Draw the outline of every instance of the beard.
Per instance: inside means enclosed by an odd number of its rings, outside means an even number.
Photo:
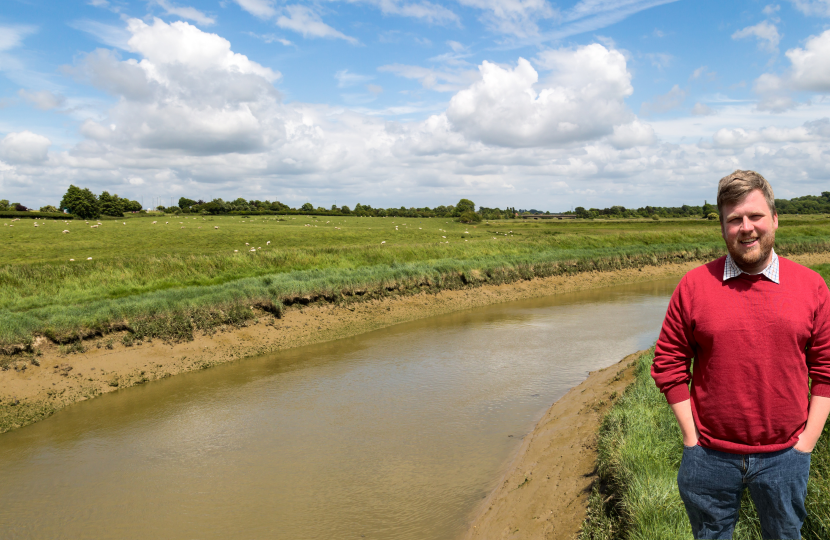
[[[767,260],[774,246],[775,240],[775,230],[767,232],[758,238],[758,245],[753,249],[749,251],[742,250],[740,242],[741,238],[737,238],[731,243],[727,245],[728,251],[732,258],[739,268],[746,271],[746,268],[750,268],[759,263]]]

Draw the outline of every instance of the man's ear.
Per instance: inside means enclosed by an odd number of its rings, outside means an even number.
[[[778,226],[779,226],[778,221],[778,214],[776,213],[772,215],[773,230],[777,230]]]

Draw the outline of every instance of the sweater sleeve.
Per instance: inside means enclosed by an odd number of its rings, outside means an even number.
[[[811,388],[811,394],[830,398],[830,293],[826,283],[822,281],[817,292],[818,306],[815,314],[813,335],[806,352],[808,372],[812,381]]]
[[[681,402],[691,398],[688,385],[691,378],[690,368],[694,352],[694,345],[691,341],[691,331],[688,313],[686,307],[688,303],[687,280],[685,276],[675,290],[670,301],[659,338],[656,344],[654,361],[651,368],[651,374],[657,386],[665,396],[669,404]]]

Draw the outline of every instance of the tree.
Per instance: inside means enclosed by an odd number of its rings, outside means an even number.
[[[41,212],[50,213],[56,213],[60,211],[55,207],[51,205],[47,205],[42,207],[41,207],[39,211]]]
[[[13,204],[14,210],[15,210],[19,212],[24,212],[29,211],[27,207],[19,203],[15,203]]]
[[[465,211],[467,212],[462,213],[459,219],[462,223],[470,223],[477,222],[481,221],[482,217],[478,214],[474,212],[470,211]]]
[[[138,202],[134,200],[130,200],[122,199],[122,206],[125,212],[138,212],[142,210],[142,205]]]
[[[0,200],[0,211],[5,211],[9,210],[9,206],[10,206],[9,200],[5,199],[1,199],[3,200]]]
[[[107,191],[103,191],[99,198],[101,213],[104,215],[118,217],[122,217],[124,210],[122,201],[117,194],[111,196]]]
[[[71,184],[60,203],[60,208],[68,210],[71,213],[85,219],[93,219],[98,218],[101,214],[101,207],[98,198],[87,188],[81,189]]]
[[[460,215],[466,212],[475,212],[475,203],[468,199],[461,199],[455,207],[455,211],[456,215]]]
[[[304,211],[309,212],[314,210],[314,208],[312,204],[308,202],[302,205],[301,210]]]
[[[197,204],[197,202],[193,200],[183,197],[181,197],[178,202],[178,204],[179,208],[183,209],[188,208],[192,206]]]

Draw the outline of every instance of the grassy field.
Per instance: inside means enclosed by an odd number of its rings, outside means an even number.
[[[590,498],[588,515],[579,540],[665,540],[692,539],[691,529],[677,487],[676,478],[683,450],[680,430],[671,410],[650,376],[650,368],[653,357],[653,350],[638,359],[635,381],[607,414],[600,429],[598,468],[600,479]],[[807,501],[808,518],[801,532],[805,540],[822,540],[830,538],[830,458],[830,426],[827,426],[813,453]],[[761,540],[760,525],[751,499],[745,494],[738,524],[733,539],[738,540]],[[830,278],[830,264],[821,268],[826,279]]]
[[[662,264],[685,259],[708,260],[723,253],[717,221],[699,220],[499,221],[467,225],[445,219],[273,216],[193,217],[162,215],[111,220],[91,221],[40,221],[4,219],[0,237],[4,249],[0,275],[0,347],[13,351],[16,344],[30,344],[34,335],[44,335],[57,342],[69,343],[85,336],[127,329],[136,336],[188,339],[195,329],[209,330],[223,324],[235,324],[255,316],[252,305],[277,314],[283,304],[320,298],[335,302],[358,295],[373,295],[474,286],[483,282],[505,282],[564,273]],[[820,216],[782,218],[776,247],[782,254],[830,250],[830,219]]]

